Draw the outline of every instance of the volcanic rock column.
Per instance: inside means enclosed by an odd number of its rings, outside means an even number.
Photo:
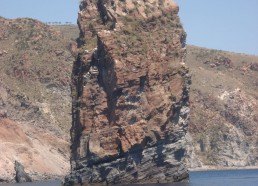
[[[73,185],[77,183],[94,184],[114,184],[164,182],[180,181],[188,178],[188,173],[184,161],[186,152],[185,147],[185,135],[187,131],[189,108],[189,91],[191,80],[188,70],[184,63],[186,34],[183,29],[178,16],[178,6],[171,0],[85,0],[81,2],[78,23],[80,30],[80,36],[78,40],[78,46],[79,54],[74,66],[72,77],[73,83],[72,87],[73,105],[73,124],[71,130],[72,152],[71,163],[72,173],[66,177],[66,185]]]

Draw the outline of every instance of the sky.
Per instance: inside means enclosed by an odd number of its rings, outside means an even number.
[[[0,16],[13,19],[13,18],[22,17],[28,17],[32,18],[37,19],[43,22],[62,22],[60,23],[71,22],[75,24],[76,24],[77,18],[77,14],[79,7],[79,0],[0,0]]]
[[[258,0],[174,0],[180,5],[180,18],[187,33],[187,44],[190,44],[204,47],[241,53],[253,54],[258,55]],[[43,22],[62,22],[60,23],[71,22],[76,24],[79,0],[0,0],[0,15],[7,18],[28,17],[37,19]]]
[[[258,55],[258,0],[176,0],[180,7],[180,11],[179,13],[181,21],[187,33],[187,43],[189,44],[222,50],[233,51],[233,52],[253,54]]]

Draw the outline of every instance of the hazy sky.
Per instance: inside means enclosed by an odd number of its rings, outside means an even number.
[[[258,55],[258,0],[176,0],[180,7],[180,14],[181,20],[188,34],[187,43],[210,48],[232,51],[243,53],[255,54]],[[0,0],[0,15],[7,18],[28,17],[34,18],[46,22],[69,22],[76,23],[79,0]]]

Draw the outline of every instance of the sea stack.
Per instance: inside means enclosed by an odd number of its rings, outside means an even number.
[[[84,185],[147,183],[183,181],[188,178],[187,168],[184,162],[186,153],[186,142],[185,137],[187,130],[189,114],[189,91],[191,80],[188,70],[184,63],[186,52],[185,44],[186,34],[180,22],[178,15],[179,8],[173,0],[83,0],[80,4],[80,11],[78,15],[78,23],[80,30],[80,36],[78,40],[78,56],[72,72],[72,95],[73,99],[72,116],[73,121],[71,131],[71,174],[65,178],[66,185],[86,184]]]

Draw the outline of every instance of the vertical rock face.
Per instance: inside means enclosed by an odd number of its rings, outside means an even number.
[[[81,183],[92,184],[107,183],[105,184],[164,182],[179,181],[187,178],[188,174],[184,162],[185,152],[185,135],[187,130],[189,109],[188,97],[191,80],[187,69],[184,65],[185,47],[185,33],[177,15],[179,8],[172,0],[94,0],[85,0],[81,2],[78,22],[80,30],[80,37],[78,41],[79,51],[78,58],[74,65],[72,94],[73,98],[73,125],[71,129],[72,151],[71,163],[72,173],[66,179],[67,184]]]

